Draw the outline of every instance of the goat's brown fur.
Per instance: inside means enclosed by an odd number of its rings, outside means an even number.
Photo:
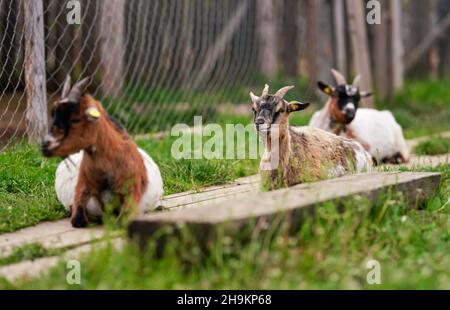
[[[339,108],[338,105],[337,98],[333,97],[332,96],[329,100],[329,103],[326,105],[328,106],[330,110],[330,114],[333,119],[334,123],[335,121],[339,127],[345,126],[346,123],[344,114],[342,112]]]
[[[368,143],[363,141],[360,137],[356,135],[349,124],[346,124],[344,115],[340,110],[338,106],[336,98],[331,97],[326,104],[325,107],[328,111],[327,115],[330,115],[331,119],[331,125],[330,132],[334,133],[334,134],[338,136],[345,132],[345,137],[349,139],[358,141],[362,145],[366,151],[369,151],[370,147]]]
[[[63,138],[64,133],[56,127],[51,129],[50,133],[56,138],[62,139],[60,144],[49,156],[59,156],[64,157],[84,149],[84,155],[81,163],[79,175],[72,207],[71,223],[74,227],[84,227],[88,224],[86,205],[91,197],[95,198],[103,207],[101,196],[103,190],[108,189],[116,195],[121,205],[120,214],[134,213],[148,185],[148,179],[144,163],[136,145],[125,131],[119,128],[111,120],[101,104],[89,95],[82,95],[80,101],[79,111],[72,116],[72,120],[76,120],[71,126],[67,135]],[[97,108],[101,116],[96,121],[91,121],[85,116],[86,110],[93,107]]]
[[[308,127],[295,128],[288,126],[280,126],[279,141],[279,165],[274,171],[261,171],[264,184],[269,184],[269,188],[272,189],[282,186],[290,186],[301,183],[322,180],[330,177],[330,170],[337,166],[341,166],[347,172],[355,170],[354,163],[356,162],[355,151],[358,147],[357,143],[351,140],[339,137],[335,135],[321,130]],[[271,152],[271,146],[270,137],[268,137],[267,152]],[[264,160],[269,162],[270,158],[264,158]]]

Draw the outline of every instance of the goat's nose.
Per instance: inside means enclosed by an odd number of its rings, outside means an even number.
[[[256,125],[260,125],[264,124],[264,118],[260,117],[258,117],[255,122]]]
[[[344,114],[348,117],[354,117],[356,112],[356,110],[353,105],[351,105],[346,107],[345,107],[343,111]]]
[[[355,114],[355,110],[350,108],[351,109],[346,109],[345,108],[344,113],[349,116],[354,116]]]
[[[45,157],[49,157],[50,155],[49,146],[50,148],[50,141],[48,141],[44,140],[41,144],[41,152]]]
[[[43,140],[41,144],[41,149],[44,150],[44,149],[48,149],[48,148],[50,145],[50,141],[46,140]]]

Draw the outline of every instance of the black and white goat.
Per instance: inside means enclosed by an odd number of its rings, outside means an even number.
[[[348,84],[345,77],[339,72],[333,69],[332,73],[336,80],[338,86],[334,87],[318,81],[318,88],[330,97],[324,108],[314,114],[309,125],[318,128],[352,139],[354,139],[361,143],[370,154],[376,163],[391,163],[398,164],[407,162],[409,158],[409,152],[403,134],[401,126],[397,123],[394,117],[390,111],[380,111],[375,109],[365,108],[359,108],[359,104],[362,98],[371,96],[371,93],[360,91],[359,87],[361,76],[359,75],[355,78],[352,84]]]

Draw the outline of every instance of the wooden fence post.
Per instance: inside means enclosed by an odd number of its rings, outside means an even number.
[[[260,67],[263,74],[270,77],[276,74],[279,68],[279,62],[277,46],[278,46],[277,39],[277,16],[275,0],[261,0],[256,2],[256,17],[259,22],[257,24],[258,48]]]
[[[433,12],[432,8],[434,7],[433,1],[414,0],[410,0],[406,6],[405,4],[405,11],[407,12],[409,18],[407,18],[408,26],[411,31],[411,35],[409,35],[407,48],[408,54],[425,40],[433,28]],[[406,70],[409,75],[418,78],[430,78],[432,71],[432,53],[429,48],[416,62],[413,67]],[[397,15],[401,12],[392,11],[392,19],[394,23],[398,17]],[[393,1],[389,1],[391,6],[394,5]]]
[[[400,0],[389,0],[390,7],[391,23],[391,50],[392,60],[391,64],[392,68],[392,84],[394,92],[403,88],[404,80],[404,51],[402,31],[402,5]]]
[[[347,52],[346,48],[345,25],[345,19],[344,4],[343,0],[332,0],[333,21],[335,41],[336,61],[336,68],[345,76],[347,76]]]
[[[102,1],[101,6],[101,26],[100,30],[101,42],[101,57],[102,85],[102,89],[105,95],[110,96],[119,96],[124,85],[124,74],[123,70],[124,62],[123,58],[125,49],[124,45],[125,25],[125,0],[111,0],[109,1]]]
[[[448,13],[446,17],[442,20],[439,23],[423,40],[416,48],[409,52],[409,56],[406,60],[404,67],[405,66],[406,71],[411,70],[413,66],[417,64],[420,59],[424,57],[427,52],[440,38],[446,38],[445,34],[450,28],[450,13]]]
[[[307,23],[306,44],[307,46],[305,55],[306,61],[306,66],[308,81],[308,89],[316,89],[317,82],[318,78],[318,66],[317,62],[318,44],[318,34],[317,21],[318,2],[315,0],[306,0],[306,15]]]
[[[225,27],[223,29],[221,33],[216,40],[213,45],[208,51],[204,58],[203,64],[200,69],[192,83],[190,87],[194,89],[198,89],[201,86],[211,73],[218,59],[222,54],[225,50],[228,45],[234,34],[239,28],[243,19],[244,19],[250,6],[248,1],[242,1],[237,8]]]
[[[24,26],[25,36],[25,77],[27,100],[27,109],[26,114],[28,138],[31,143],[39,143],[47,131],[47,105],[46,82],[45,43],[44,41],[43,6],[42,0],[24,0],[23,4],[25,22]]]
[[[371,68],[367,34],[364,3],[360,0],[347,0],[347,8],[349,17],[350,33],[352,44],[353,55],[356,69],[362,76],[361,88],[365,91],[372,91],[373,89]],[[367,98],[366,103],[369,107],[373,106],[373,98]]]
[[[450,75],[450,43],[448,39],[450,36],[450,28],[446,30],[446,35],[441,37],[438,43],[439,59],[439,74],[442,79],[446,75]],[[446,0],[439,0],[437,8],[438,12],[437,14],[439,22],[445,19],[445,18],[450,12],[450,1]]]
[[[373,50],[374,78],[378,96],[382,100],[386,99],[391,92],[390,91],[389,67],[388,54],[389,20],[387,16],[389,12],[388,8],[390,0],[381,0],[381,24],[372,26],[373,32]]]
[[[330,80],[332,76],[330,69],[334,67],[334,56],[335,52],[333,48],[333,35],[332,12],[331,2],[326,0],[314,0],[317,6],[316,13],[316,28],[317,32],[316,35],[317,44],[316,48],[317,68],[317,76],[318,80]],[[321,95],[325,95],[317,89],[316,92]],[[321,97],[325,99],[327,97]]]

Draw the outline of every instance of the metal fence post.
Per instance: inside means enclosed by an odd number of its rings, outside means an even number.
[[[25,21],[24,23],[25,39],[25,56],[24,60],[25,66],[25,77],[27,100],[27,108],[26,115],[28,136],[30,143],[39,143],[47,130],[47,103],[46,82],[45,55],[43,3],[42,0],[24,0],[23,5]]]

